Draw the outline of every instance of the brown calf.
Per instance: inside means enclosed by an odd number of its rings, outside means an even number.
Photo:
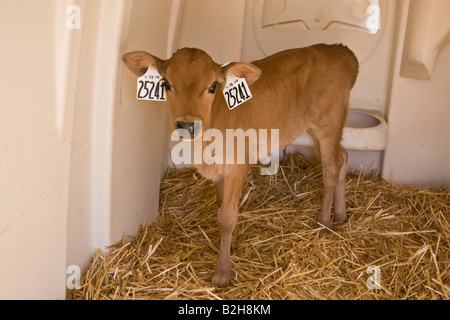
[[[202,129],[216,128],[225,134],[226,129],[279,129],[279,146],[286,146],[307,130],[314,136],[319,145],[323,170],[324,192],[322,209],[317,220],[328,228],[331,224],[331,207],[334,198],[335,211],[334,220],[340,222],[345,221],[347,217],[345,205],[345,183],[347,164],[347,154],[340,144],[344,124],[348,109],[350,93],[358,73],[358,62],[353,52],[343,45],[329,45],[319,44],[310,47],[283,51],[261,60],[250,63],[232,63],[222,67],[213,61],[210,56],[201,50],[193,48],[179,49],[169,60],[162,60],[142,51],[131,52],[124,55],[123,60],[132,71],[139,76],[145,74],[148,68],[157,69],[164,80],[173,119],[173,128],[183,128],[193,131],[194,121],[202,121]],[[241,195],[243,184],[250,167],[247,157],[246,164],[203,164],[196,165],[199,172],[216,183],[219,208],[218,219],[220,234],[220,252],[213,278],[213,284],[220,287],[227,285],[231,268],[230,253],[232,234],[237,222],[239,200]],[[234,75],[240,78],[245,78],[254,97],[231,111],[227,106],[222,91],[227,75]],[[208,142],[203,142],[204,149]]]

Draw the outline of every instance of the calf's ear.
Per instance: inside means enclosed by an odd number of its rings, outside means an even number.
[[[164,60],[158,58],[144,51],[134,51],[124,54],[122,58],[127,67],[134,73],[139,77],[143,75],[147,72],[148,68],[156,69],[163,76],[165,69],[165,65]]]
[[[249,63],[238,62],[234,62],[222,67],[222,75],[225,81],[226,76],[235,76],[239,78],[245,78],[248,85],[250,85],[257,81],[261,75],[262,71],[254,65]]]

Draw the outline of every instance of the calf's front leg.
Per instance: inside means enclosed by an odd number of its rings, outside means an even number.
[[[215,182],[216,188],[217,198],[217,202],[219,209],[221,206],[223,201],[224,185],[224,181],[222,178]]]
[[[219,287],[225,287],[228,283],[231,270],[231,263],[230,252],[233,232],[237,223],[238,213],[238,207],[243,185],[247,172],[246,168],[240,168],[228,173],[221,182],[221,185],[218,189],[218,195],[221,199],[221,205],[218,212],[218,222],[220,234],[220,251],[212,281],[213,285]]]

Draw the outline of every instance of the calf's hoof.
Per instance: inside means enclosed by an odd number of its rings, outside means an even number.
[[[215,286],[221,288],[225,287],[229,284],[228,283],[230,276],[231,267],[227,266],[222,266],[216,265],[216,268],[213,277],[212,282],[213,286]]]
[[[327,228],[331,228],[331,221],[330,217],[324,217],[321,215],[320,214],[317,220],[319,224],[320,227],[321,225],[327,227]]]
[[[342,223],[346,222],[347,218],[347,214],[346,212],[342,213],[338,213],[336,212],[334,216],[334,221],[338,223]]]
[[[320,233],[321,234],[327,234],[331,231],[328,230],[331,228],[331,220],[329,215],[320,214],[317,221],[318,223],[318,227],[321,228]],[[325,227],[327,228],[324,228]]]

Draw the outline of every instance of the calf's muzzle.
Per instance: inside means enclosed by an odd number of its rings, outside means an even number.
[[[202,122],[200,121],[176,121],[175,124],[175,129],[183,129],[188,131],[192,139],[196,138],[196,136],[202,132]]]

